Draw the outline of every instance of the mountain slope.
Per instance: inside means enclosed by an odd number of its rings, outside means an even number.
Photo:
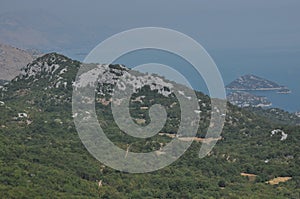
[[[169,166],[152,173],[142,174],[130,174],[113,170],[99,162],[87,152],[80,140],[73,122],[71,105],[72,87],[80,63],[58,54],[52,53],[39,58],[24,68],[22,74],[7,85],[1,90],[0,119],[0,193],[3,198],[32,198],[36,197],[49,198],[208,198],[285,198],[298,198],[300,193],[300,162],[299,147],[300,131],[299,127],[273,123],[251,112],[228,104],[228,111],[222,137],[208,156],[202,159],[197,158],[202,141],[195,141],[181,158]],[[97,88],[97,94],[95,98],[98,121],[108,137],[120,148],[134,152],[147,152],[157,150],[172,139],[167,135],[174,135],[178,129],[178,122],[180,118],[180,108],[176,99],[172,94],[164,96],[160,86],[151,89],[151,85],[142,87],[133,95],[130,101],[131,116],[135,122],[145,126],[149,121],[148,110],[140,107],[149,107],[154,104],[159,103],[166,107],[168,119],[162,131],[164,134],[145,139],[134,138],[123,133],[114,122],[110,107],[111,89],[116,78],[125,73],[128,69],[120,65],[97,65],[103,72]],[[197,92],[201,114],[200,126],[197,136],[202,138],[205,134],[207,128],[211,110],[209,98],[201,93]],[[289,181],[274,185],[264,183],[276,177],[293,177]],[[288,136],[282,141],[282,134],[273,132],[278,129],[282,130]],[[160,79],[162,84],[167,85],[175,83],[156,77]],[[255,177],[249,178],[240,174],[247,173]]]
[[[17,76],[20,72],[20,69],[25,66],[29,63],[33,61],[34,57],[35,56],[31,53],[27,51],[7,45],[3,44],[0,43],[0,72],[1,70],[0,76],[0,80],[10,80]]]

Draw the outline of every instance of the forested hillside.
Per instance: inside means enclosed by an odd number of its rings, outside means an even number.
[[[0,198],[7,198],[296,198],[300,198],[300,128],[293,123],[272,121],[268,112],[247,110],[229,104],[224,128],[220,138],[213,150],[205,158],[199,159],[199,150],[203,142],[209,122],[211,111],[210,98],[200,92],[196,92],[199,104],[200,123],[197,135],[192,145],[182,157],[169,166],[154,172],[142,174],[131,174],[114,170],[97,161],[86,149],[79,138],[73,121],[72,106],[72,86],[81,63],[52,52],[37,59],[23,69],[22,74],[1,89],[0,100]],[[160,134],[144,139],[132,138],[119,129],[113,119],[111,112],[111,90],[114,78],[123,74],[129,69],[121,65],[102,65],[107,78],[111,78],[112,84],[99,83],[98,92],[95,99],[98,121],[108,137],[118,146],[123,149],[135,152],[146,152],[158,150],[172,139],[172,135],[176,135],[180,118],[180,107],[174,94],[166,95],[156,87],[145,86],[132,96],[130,103],[130,113],[135,123],[144,126],[150,123],[148,110],[151,105],[161,104],[166,108],[168,119]],[[168,83],[176,83],[163,80]]]

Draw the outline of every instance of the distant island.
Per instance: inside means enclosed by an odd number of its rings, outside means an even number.
[[[282,86],[272,81],[257,76],[255,75],[249,74],[240,77],[233,81],[229,84],[225,88],[230,91],[228,95],[227,96],[228,101],[235,105],[239,106],[240,107],[267,107],[272,106],[271,100],[270,102],[267,97],[262,96],[258,96],[250,92],[253,91],[275,91],[280,94],[286,94],[291,93],[291,90],[285,86]]]
[[[248,74],[240,77],[232,82],[226,86],[226,89],[230,90],[241,91],[256,91],[260,90],[263,91],[274,90],[278,92],[279,93],[286,94],[291,92],[286,86],[282,86],[278,84],[277,83],[263,78],[250,74]]]

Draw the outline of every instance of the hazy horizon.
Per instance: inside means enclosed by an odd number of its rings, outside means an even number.
[[[300,91],[298,85],[298,78],[300,74],[300,26],[298,20],[300,16],[299,8],[300,2],[295,0],[282,1],[278,0],[261,2],[257,0],[249,2],[233,0],[225,1],[162,1],[155,0],[151,1],[138,1],[134,0],[124,1],[91,1],[87,2],[78,0],[72,1],[39,1],[35,0],[23,1],[11,1],[5,0],[1,2],[0,13],[0,42],[23,48],[36,48],[45,52],[54,51],[64,54],[74,59],[82,60],[86,54],[102,41],[115,34],[132,28],[152,26],[174,29],[190,36],[202,45],[214,59],[223,77],[225,84],[227,84],[239,76],[250,73],[264,77],[290,87],[293,92],[300,96]]]

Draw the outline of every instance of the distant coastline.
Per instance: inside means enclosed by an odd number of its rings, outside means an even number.
[[[277,91],[277,93],[282,94],[289,94],[293,92],[289,89],[285,87]]]
[[[274,91],[279,94],[287,94],[291,93],[291,91],[288,87],[280,85],[275,82],[265,79],[251,74],[249,75],[245,75],[238,78],[226,86],[226,90],[228,90],[229,91],[227,97],[229,101],[231,103],[240,107],[268,107],[272,106],[273,103],[267,97],[254,94],[251,92],[258,91]]]

